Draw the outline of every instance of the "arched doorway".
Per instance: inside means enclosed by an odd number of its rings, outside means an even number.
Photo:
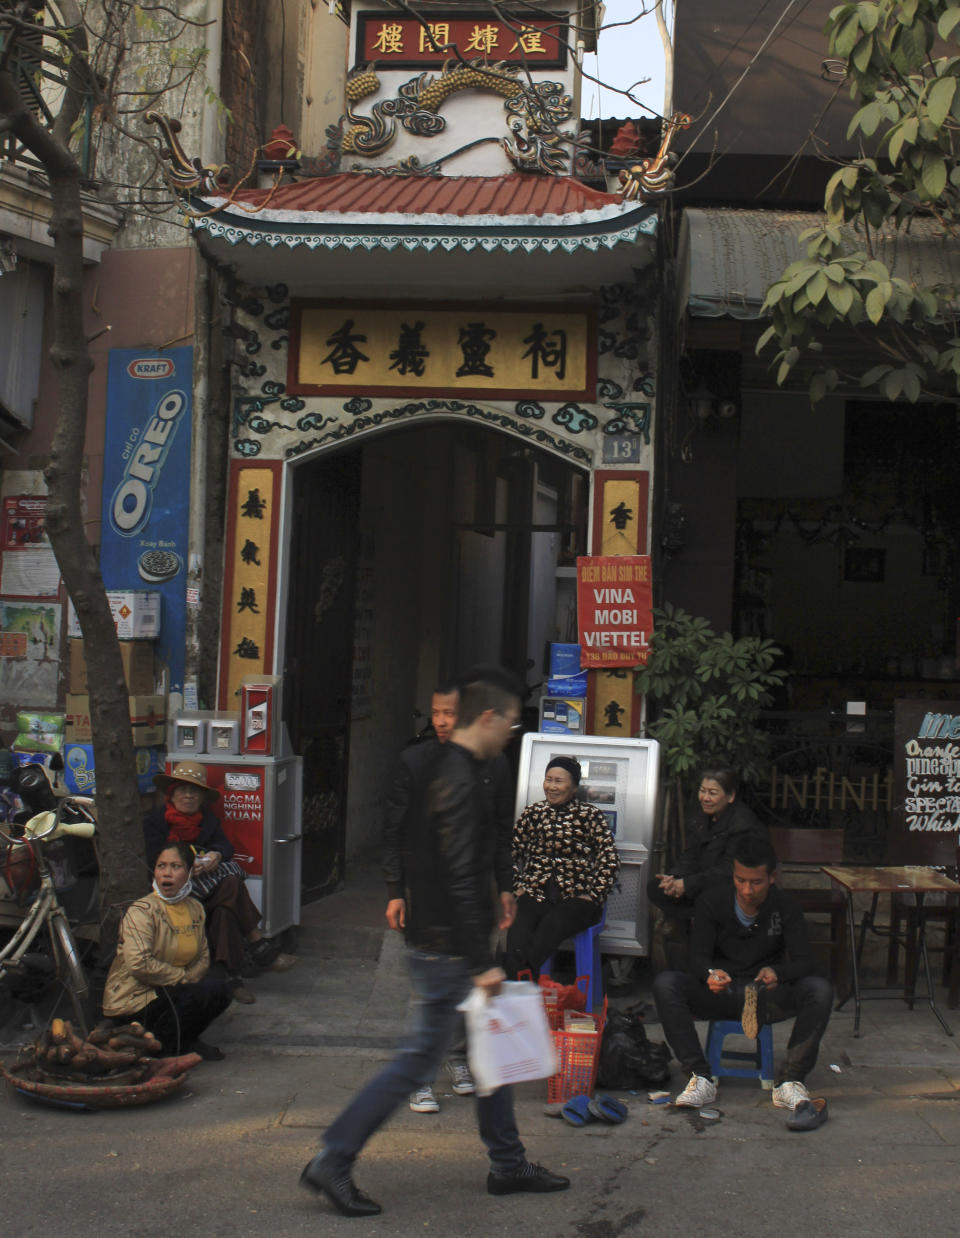
[[[286,718],[295,750],[304,756],[303,897],[310,900],[341,884],[345,857],[376,844],[384,798],[399,749],[423,727],[432,690],[474,662],[498,662],[518,672],[532,690],[541,680],[547,643],[575,638],[575,556],[585,553],[588,473],[515,437],[465,422],[446,420],[395,430],[299,464],[294,470],[284,665]]]

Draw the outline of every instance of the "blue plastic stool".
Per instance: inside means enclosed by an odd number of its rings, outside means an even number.
[[[710,1022],[707,1042],[706,1055],[712,1075],[716,1078],[725,1077],[759,1078],[763,1089],[773,1089],[774,1079],[772,1026],[767,1024],[761,1028],[754,1051],[724,1051],[724,1041],[727,1036],[736,1034],[744,1035],[742,1024],[736,1020],[715,1020]],[[723,1066],[723,1059],[750,1062],[753,1066]]]
[[[587,995],[587,1010],[596,1010],[602,1007],[604,999],[602,977],[602,963],[600,950],[599,937],[605,926],[605,906],[598,923],[578,933],[573,939],[576,973],[577,977],[587,976],[589,980]],[[543,961],[539,975],[552,974],[553,955]]]

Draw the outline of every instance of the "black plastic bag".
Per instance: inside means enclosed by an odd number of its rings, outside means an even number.
[[[642,1016],[629,1007],[626,1011],[611,1011],[608,1016],[601,1044],[597,1081],[601,1087],[627,1090],[661,1084],[669,1078],[670,1051],[664,1043],[650,1042],[647,1038]]]

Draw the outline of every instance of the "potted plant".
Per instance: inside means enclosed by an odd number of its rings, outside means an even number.
[[[647,722],[646,733],[660,742],[666,788],[659,847],[669,857],[684,847],[683,808],[705,763],[724,764],[736,769],[745,783],[757,783],[768,769],[769,738],[757,726],[760,712],[773,703],[772,690],[782,685],[785,673],[775,668],[782,651],[770,640],[753,637],[734,638],[730,633],[716,634],[707,620],[667,604],[654,610],[654,627],[647,664],[635,673],[635,687],[654,708],[655,718]]]

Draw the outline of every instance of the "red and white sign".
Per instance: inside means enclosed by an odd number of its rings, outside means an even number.
[[[235,848],[234,858],[251,877],[263,876],[263,837],[265,802],[265,775],[263,766],[249,765],[226,766],[212,763],[205,766],[208,785],[220,791],[220,797],[212,806],[214,813],[220,818],[226,835]],[[167,773],[173,765],[168,762]]]
[[[649,655],[649,642],[653,631],[651,561],[650,556],[592,556],[577,558],[578,623],[581,652],[581,668],[632,667],[645,664]]]
[[[130,377],[137,379],[166,379],[175,375],[175,365],[173,360],[169,358],[150,357],[131,360],[127,366],[127,371]]]

